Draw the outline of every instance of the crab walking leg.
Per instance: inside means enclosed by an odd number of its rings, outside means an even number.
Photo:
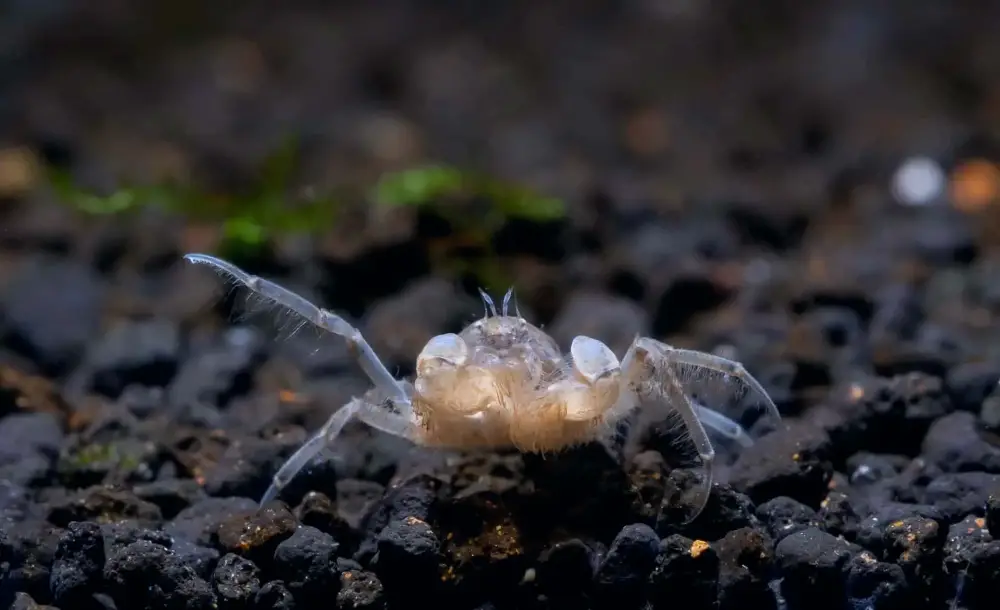
[[[651,374],[658,377],[655,381],[660,382],[671,392],[677,393],[679,399],[671,402],[669,396],[663,396],[675,409],[681,417],[690,435],[705,471],[705,480],[702,485],[704,489],[693,514],[689,516],[685,522],[691,522],[703,511],[708,502],[714,478],[715,452],[707,433],[699,418],[697,408],[685,392],[671,366],[670,360],[666,356],[666,345],[648,338],[638,338],[633,343],[625,357],[625,368],[628,372],[625,379],[634,379],[641,369],[647,367],[647,363],[652,359],[652,366],[648,367]]]
[[[259,505],[263,506],[273,500],[305,466],[337,437],[350,420],[363,407],[363,401],[356,398],[337,410],[317,433],[305,443],[282,465],[274,476],[271,484],[261,500]]]
[[[281,286],[263,278],[249,274],[227,261],[206,254],[188,254],[183,258],[194,264],[206,264],[230,276],[253,292],[293,311],[318,327],[343,337],[348,341],[349,348],[363,370],[382,393],[396,403],[410,403],[406,393],[381,362],[360,332],[339,316],[314,304],[297,294]]]
[[[711,409],[695,403],[695,409],[698,417],[704,425],[725,437],[738,443],[744,447],[748,447],[753,445],[753,441],[741,425],[729,418]]]
[[[412,408],[409,403],[404,404],[398,413],[393,412],[384,405],[377,405],[371,402],[365,402],[357,414],[358,419],[367,425],[377,430],[415,442],[419,442],[419,428]]]
[[[660,343],[664,352],[664,356],[671,362],[679,364],[705,368],[737,378],[745,383],[765,401],[765,407],[769,414],[774,417],[776,421],[780,421],[781,416],[774,402],[758,381],[748,372],[742,364],[725,358],[708,353],[676,348]]]

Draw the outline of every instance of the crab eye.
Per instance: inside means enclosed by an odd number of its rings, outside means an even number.
[[[458,334],[450,333],[436,336],[429,340],[417,358],[417,369],[418,375],[426,374],[443,365],[449,365],[455,367],[464,365],[468,361],[469,349],[464,340]]]
[[[611,349],[602,342],[592,338],[580,335],[574,338],[570,351],[576,371],[585,379],[591,383],[619,370],[620,362]]]

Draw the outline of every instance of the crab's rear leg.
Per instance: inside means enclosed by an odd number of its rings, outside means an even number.
[[[345,338],[350,351],[380,393],[397,404],[409,404],[409,398],[401,385],[387,370],[359,331],[339,316],[314,304],[301,296],[273,282],[246,272],[231,263],[213,256],[204,254],[187,254],[184,258],[190,263],[207,265],[238,282],[256,294],[289,309],[317,327]]]

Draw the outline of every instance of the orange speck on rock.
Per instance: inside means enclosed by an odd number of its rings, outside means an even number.
[[[1000,167],[993,163],[984,159],[973,159],[965,162],[956,167],[951,176],[950,189],[952,199],[955,206],[963,212],[977,212],[986,206],[1000,201]]]
[[[643,157],[653,156],[662,153],[667,147],[669,143],[669,130],[664,115],[656,108],[646,108],[638,111],[628,118],[625,124],[623,136],[626,145],[633,154]]]
[[[694,558],[696,558],[710,548],[709,543],[703,540],[695,540],[692,544],[690,551],[690,555]]]
[[[14,147],[12,148],[0,149],[0,197],[16,197],[24,195],[39,182],[41,172],[40,167],[40,161],[33,151],[25,147]]]
[[[976,518],[975,521],[976,525],[980,528],[985,528],[986,526],[986,522],[984,518]]]
[[[864,389],[860,384],[852,384],[850,388],[850,396],[851,400],[855,401],[859,401],[863,398],[865,394]]]

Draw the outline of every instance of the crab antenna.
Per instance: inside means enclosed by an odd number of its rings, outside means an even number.
[[[508,314],[508,306],[511,299],[513,295],[514,289],[512,285],[506,293],[503,299],[502,306],[502,315],[506,317]],[[516,302],[515,305],[516,308]]]
[[[479,288],[479,292],[484,303],[486,311],[484,316],[487,317],[491,315],[496,316],[497,314],[495,305],[491,297],[481,288]]]

